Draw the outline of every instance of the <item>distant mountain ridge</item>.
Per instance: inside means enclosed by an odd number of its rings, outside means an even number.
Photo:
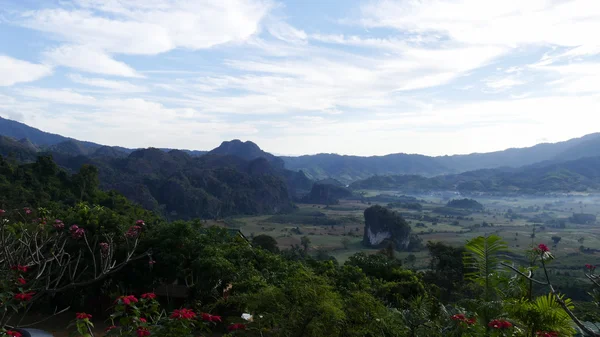
[[[487,153],[433,157],[415,154],[406,154],[402,153],[368,157],[322,154],[293,157],[288,156],[278,157],[262,150],[254,142],[235,140],[223,142],[220,146],[210,151],[179,150],[192,156],[199,156],[207,154],[216,155],[235,156],[250,161],[262,157],[268,165],[259,161],[254,162],[252,168],[256,172],[270,170],[284,176],[289,186],[296,186],[300,191],[291,191],[292,196],[298,192],[307,193],[312,185],[311,179],[315,181],[333,179],[345,185],[377,176],[416,175],[423,177],[434,177],[442,175],[452,175],[485,169],[494,169],[502,167],[506,170],[531,165],[545,166],[588,157],[600,156],[600,132],[557,143],[546,143],[526,148],[516,148]],[[32,152],[48,152],[65,155],[75,156],[123,158],[136,150],[114,146],[105,146],[90,142],[81,141],[42,131],[17,122],[0,117],[0,135],[11,137],[18,145],[12,141],[4,140],[0,145],[6,148],[19,149],[21,156],[30,157]],[[168,152],[172,149],[159,149],[164,152]]]
[[[573,192],[600,192],[600,156],[580,158],[575,160],[560,162],[547,162],[516,168],[508,168],[486,169],[464,172],[459,174],[428,177],[413,175],[374,176],[361,181],[354,182],[349,186],[355,190],[391,190],[409,192],[456,191],[467,193],[478,192],[530,194],[558,192],[562,193]]]
[[[347,184],[374,176],[413,174],[428,177],[447,174],[455,174],[469,171],[492,168],[507,167],[515,168],[530,165],[541,162],[561,162],[588,157],[600,156],[600,132],[558,143],[546,143],[526,148],[514,148],[496,152],[461,155],[431,157],[422,155],[401,153],[382,156],[361,157],[332,154],[320,154],[295,157],[282,157],[287,168],[294,170],[302,170],[313,180],[332,178]]]

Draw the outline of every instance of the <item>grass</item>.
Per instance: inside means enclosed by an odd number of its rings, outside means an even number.
[[[568,224],[566,228],[548,228],[540,230],[540,223],[535,224],[537,228],[536,237],[532,240],[531,235],[534,225],[530,218],[543,217],[557,219],[567,219],[575,212],[582,212],[600,215],[600,200],[578,197],[560,198],[554,197],[534,198],[508,198],[500,197],[474,198],[485,206],[486,210],[461,217],[443,215],[432,212],[437,208],[445,206],[449,199],[431,195],[415,195],[421,202],[424,210],[420,211],[398,208],[393,209],[404,215],[415,233],[419,234],[423,241],[438,241],[457,246],[464,245],[466,241],[480,235],[497,234],[504,238],[512,252],[522,254],[534,244],[544,243],[550,246],[557,259],[552,268],[568,270],[574,270],[591,261],[597,260],[597,255],[584,254],[579,251],[581,244],[578,240],[584,236],[584,247],[600,248],[600,226]],[[364,248],[361,243],[364,229],[363,211],[371,205],[355,200],[342,200],[339,205],[328,206],[308,204],[298,204],[298,209],[290,214],[270,216],[239,217],[226,220],[227,225],[238,228],[247,236],[266,234],[276,238],[281,249],[286,249],[299,244],[301,236],[307,236],[311,242],[311,250],[326,250],[341,263],[357,252],[375,253],[376,250]],[[428,255],[426,251],[415,253],[418,258],[414,268],[426,268],[428,264]],[[373,196],[387,193],[383,191],[364,191],[366,196]],[[561,240],[557,246],[553,247],[552,236],[560,236]],[[506,215],[509,209],[517,216],[511,221]],[[399,253],[399,258],[404,258],[410,253]],[[343,239],[349,240],[345,248]]]

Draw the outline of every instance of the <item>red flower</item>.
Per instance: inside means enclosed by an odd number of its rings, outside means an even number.
[[[546,246],[548,245],[543,244],[539,244],[537,248],[538,251],[543,252],[548,252],[550,251],[548,247]]]
[[[0,210],[0,216],[2,216],[7,212],[5,210],[1,209]]]
[[[587,264],[585,265],[586,269],[587,269],[591,271],[595,270],[596,268],[596,266],[595,265]]]
[[[112,330],[117,328],[117,327],[113,325],[114,326],[110,326],[105,329],[105,332],[108,332]]]
[[[25,213],[26,214],[30,214],[33,212],[27,207],[23,208],[23,209]]]
[[[24,301],[28,301],[32,299],[35,294],[35,292],[30,292],[26,293],[19,293],[14,295],[14,298],[17,300]]]
[[[137,226],[141,226],[145,225],[145,224],[144,220],[137,220],[136,223]]]
[[[76,319],[80,320],[91,319],[92,317],[92,315],[85,313],[76,313]]]
[[[492,320],[488,325],[489,327],[497,329],[505,329],[510,328],[513,326],[512,323],[509,322],[504,320]]]
[[[452,316],[451,319],[457,321],[464,321],[466,318],[467,317],[463,314],[456,314]]]
[[[244,324],[238,323],[230,325],[227,329],[230,331],[240,330],[244,330],[246,329],[246,325]]]
[[[18,278],[17,280],[17,283],[21,284],[19,285],[24,285],[28,282],[25,279],[21,277],[22,278]]]
[[[139,327],[136,332],[137,336],[140,337],[145,337],[150,336],[151,333],[150,332],[147,328]]]
[[[151,260],[147,263],[151,266],[152,266],[157,263],[156,262],[155,260]]]
[[[127,306],[131,305],[133,303],[137,303],[138,301],[138,300],[135,296],[131,295],[127,295],[129,296],[122,296],[118,298],[116,302],[120,301],[118,300],[122,301],[123,304]]]
[[[170,317],[172,319],[180,319],[178,320],[184,319],[189,320],[193,319],[197,316],[196,315],[192,310],[183,308],[185,309],[174,310]]]
[[[22,334],[20,332],[8,330],[4,333],[8,336],[15,337],[22,337]]]
[[[13,270],[25,273],[28,271],[29,267],[20,265],[16,265],[18,266],[10,266],[11,270]]]
[[[146,294],[142,294],[141,297],[143,299],[155,299],[157,297],[155,293],[144,293]]]
[[[139,321],[143,323],[147,323],[147,320],[144,318],[139,318]]]
[[[109,250],[109,244],[105,242],[103,242],[99,243],[101,253],[105,258],[108,254]]]
[[[557,337],[559,336],[558,332],[553,332],[541,331],[537,331],[536,334],[536,336],[541,337]]]
[[[210,322],[222,322],[222,320],[221,316],[217,316],[206,313],[203,313],[201,316],[202,320]]]

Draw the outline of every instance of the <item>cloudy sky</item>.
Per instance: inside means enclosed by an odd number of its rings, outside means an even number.
[[[308,154],[324,152],[365,155],[405,152],[434,155],[490,151],[569,139],[600,130],[600,1],[596,0],[308,0],[0,0],[0,116],[17,120],[47,131],[103,144],[136,147],[150,146],[206,150],[232,138],[254,141],[266,150],[280,154]]]

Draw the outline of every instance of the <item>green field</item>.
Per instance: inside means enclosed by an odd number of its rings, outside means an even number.
[[[581,253],[580,247],[600,249],[600,226],[593,224],[580,225],[568,222],[568,218],[575,212],[600,215],[600,200],[588,197],[549,197],[545,198],[485,197],[476,198],[486,209],[463,217],[450,216],[434,213],[435,209],[446,205],[448,199],[433,195],[415,196],[423,207],[421,211],[399,208],[392,208],[402,214],[423,241],[439,241],[458,246],[477,236],[495,233],[504,238],[512,252],[521,255],[534,244],[544,243],[551,247],[553,253],[558,259],[552,264],[555,269],[574,270],[597,259],[599,254]],[[378,202],[364,202],[353,200],[341,200],[339,204],[330,206],[307,204],[298,204],[297,210],[290,214],[270,216],[240,217],[225,220],[228,226],[240,229],[245,236],[250,237],[262,234],[273,236],[278,242],[281,249],[287,249],[300,244],[301,237],[306,236],[311,240],[310,250],[314,252],[322,250],[335,257],[339,262],[343,262],[350,256],[360,251],[373,253],[378,250],[364,248],[362,242],[364,226],[363,211],[369,206]],[[426,268],[429,254],[425,251],[413,252],[417,257],[416,268]],[[567,222],[563,228],[553,228],[546,224],[560,220]],[[390,192],[373,191],[364,191],[365,196],[371,197]],[[552,236],[561,236],[560,242],[554,246]],[[399,251],[398,256],[402,258],[411,253]],[[535,238],[531,237],[535,226]],[[378,203],[385,206],[387,202]]]

